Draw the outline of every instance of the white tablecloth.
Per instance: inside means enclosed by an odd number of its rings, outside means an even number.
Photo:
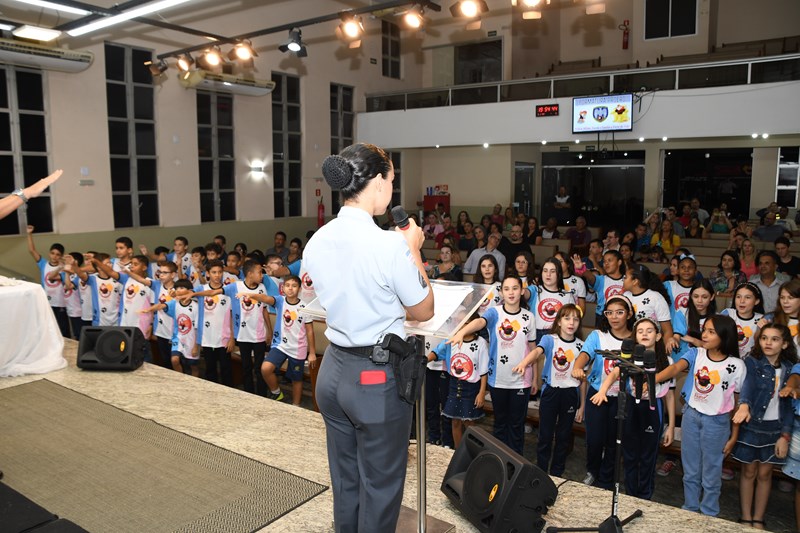
[[[17,376],[27,374],[42,374],[66,367],[67,363],[63,356],[64,341],[49,305],[43,288],[39,285],[23,281],[20,285],[0,286],[0,377]]]

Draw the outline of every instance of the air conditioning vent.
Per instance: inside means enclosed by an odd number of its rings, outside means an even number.
[[[272,92],[275,87],[275,83],[269,80],[263,80],[247,78],[228,74],[220,74],[202,70],[195,70],[190,72],[180,73],[178,77],[180,84],[187,89],[191,88],[251,96],[264,96]]]
[[[46,70],[51,70],[74,73],[84,71],[92,64],[94,56],[91,52],[70,50],[49,47],[36,44],[7,39],[0,39],[0,63],[39,68]]]

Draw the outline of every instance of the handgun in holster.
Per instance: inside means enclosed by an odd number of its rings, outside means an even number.
[[[421,349],[421,342],[417,337],[411,336],[404,340],[395,334],[390,333],[385,335],[381,343],[381,348],[390,354],[390,359],[393,369],[397,386],[398,394],[401,400],[413,405],[421,396],[427,360]]]

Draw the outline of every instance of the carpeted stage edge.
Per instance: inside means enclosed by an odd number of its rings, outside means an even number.
[[[325,491],[327,487],[181,433],[49,381],[40,380],[0,390],[0,467],[5,473],[4,482],[51,512],[71,520],[92,532],[250,532],[261,528]]]

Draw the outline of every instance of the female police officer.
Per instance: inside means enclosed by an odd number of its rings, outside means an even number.
[[[304,251],[304,265],[313,281],[319,301],[327,313],[327,336],[330,342],[317,379],[316,399],[326,425],[328,457],[334,500],[334,523],[337,532],[363,532],[394,531],[399,514],[406,471],[408,439],[412,417],[412,406],[399,398],[391,365],[377,365],[369,357],[373,348],[389,332],[405,338],[403,322],[407,314],[413,319],[423,321],[433,317],[433,295],[419,254],[425,237],[412,219],[406,231],[384,231],[375,224],[372,217],[384,214],[391,200],[394,171],[390,159],[381,148],[368,144],[357,144],[346,148],[338,155],[329,156],[323,163],[323,174],[333,190],[340,190],[344,204],[337,217],[315,233]]]

